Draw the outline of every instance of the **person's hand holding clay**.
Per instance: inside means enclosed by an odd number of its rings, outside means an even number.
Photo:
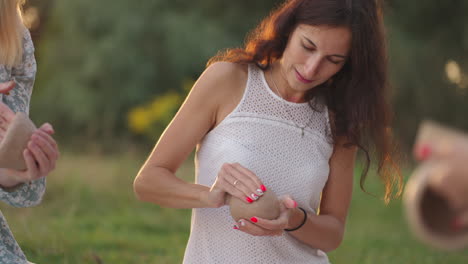
[[[47,175],[49,172],[55,168],[55,163],[59,156],[58,146],[55,141],[51,136],[54,132],[53,128],[50,124],[46,123],[39,128],[34,130],[34,131],[28,140],[25,148],[21,150],[25,165],[25,169],[21,170],[9,168],[6,166],[1,166],[4,168],[0,168],[0,185],[3,187],[10,188],[22,183],[38,179]],[[1,146],[3,147],[6,140],[9,140],[8,129],[18,115],[24,115],[24,113],[18,113],[16,114],[7,106],[4,103],[0,102],[0,138]]]
[[[429,161],[434,163],[434,168],[428,184],[435,192],[446,198],[451,207],[459,213],[454,224],[459,228],[468,226],[468,135],[460,133],[456,131],[449,130],[444,128],[443,133],[433,133],[433,136],[422,137],[418,142],[414,149],[414,154],[417,159],[421,161]]]
[[[214,207],[216,208],[225,205],[230,195],[237,198],[247,204],[252,203],[259,199],[259,197],[263,195],[266,190],[266,188],[254,172],[249,170],[238,163],[225,163],[221,167],[216,180],[212,186],[209,192],[205,193],[203,198],[210,207]]]
[[[9,82],[0,83],[0,94],[8,94],[10,90],[12,90],[15,86],[15,82],[13,81],[7,81]]]
[[[304,218],[303,212],[297,209],[297,202],[289,196],[283,196],[279,198],[280,210],[279,218],[271,220],[262,218],[254,216],[249,219],[240,219],[233,228],[255,236],[281,236],[285,229],[290,229],[302,225],[301,222]]]

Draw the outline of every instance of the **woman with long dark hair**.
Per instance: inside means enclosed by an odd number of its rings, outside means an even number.
[[[390,126],[391,113],[387,100],[388,94],[385,41],[381,9],[377,0],[289,0],[271,13],[250,35],[244,48],[228,50],[212,58],[183,105],[156,145],[153,151],[135,179],[134,188],[139,199],[172,208],[193,208],[191,232],[183,263],[329,263],[325,252],[336,249],[342,241],[352,190],[355,158],[358,148],[364,151],[366,163],[361,181],[362,186],[370,164],[370,153],[376,153],[378,174],[384,182],[386,200],[391,198],[395,186],[401,192],[401,176],[394,162]],[[272,190],[281,197],[281,212],[278,219],[270,220],[254,217],[234,223],[225,204],[227,194],[252,204],[268,190]],[[196,183],[188,183],[175,176],[177,169],[196,146]]]

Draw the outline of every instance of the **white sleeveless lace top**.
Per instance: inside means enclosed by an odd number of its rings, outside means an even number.
[[[268,86],[262,70],[256,66],[250,64],[248,72],[248,79],[244,95],[238,106],[218,126],[208,133],[198,147],[196,158],[196,183],[208,186],[213,184],[223,163],[238,163],[252,171],[260,178],[267,188],[273,190],[278,196],[289,194],[308,212],[315,213],[319,206],[321,193],[329,175],[329,161],[333,148],[329,135],[330,128],[327,108],[320,104],[315,111],[306,103],[293,103],[285,101],[274,93]],[[286,233],[279,237],[255,237],[233,228],[234,222],[230,215],[228,206],[214,209],[210,208],[193,209],[190,236],[184,258],[184,264],[240,263],[297,264],[307,263],[320,264],[329,262],[325,253],[305,245]],[[307,124],[303,136],[296,124],[303,126]]]

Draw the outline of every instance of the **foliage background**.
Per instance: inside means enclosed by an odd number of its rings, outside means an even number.
[[[167,93],[180,95],[180,103],[190,88],[186,84],[193,82],[201,73],[207,60],[219,50],[241,46],[247,33],[275,6],[282,1],[265,0],[247,1],[222,1],[212,0],[188,1],[142,0],[137,4],[127,0],[77,1],[31,0],[30,5],[38,9],[41,20],[35,30],[39,70],[32,108],[32,115],[37,121],[50,120],[57,128],[65,143],[80,137],[81,143],[92,141],[104,146],[112,146],[115,138],[133,140],[152,145],[177,108],[160,102]],[[392,79],[394,89],[393,104],[396,111],[395,128],[404,148],[411,145],[419,122],[425,118],[430,118],[451,126],[467,130],[468,92],[467,62],[468,39],[467,2],[458,0],[439,1],[431,0],[421,3],[413,1],[394,0],[387,2],[386,12]],[[155,100],[159,100],[157,106],[166,116],[156,116],[146,132],[135,130],[129,115],[136,108],[152,104]]]

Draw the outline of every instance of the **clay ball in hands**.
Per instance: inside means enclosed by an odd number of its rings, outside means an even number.
[[[19,170],[26,170],[26,164],[23,156],[23,152],[27,147],[27,145],[33,133],[36,129],[35,125],[31,121],[26,114],[20,112],[16,114],[4,104],[0,102],[0,168],[9,168]]]
[[[236,222],[241,219],[249,219],[254,216],[270,220],[277,219],[280,214],[280,206],[279,201],[275,193],[271,190],[267,190],[259,199],[252,203],[246,203],[235,197],[231,196],[228,202],[230,207],[230,211],[231,215]]]

